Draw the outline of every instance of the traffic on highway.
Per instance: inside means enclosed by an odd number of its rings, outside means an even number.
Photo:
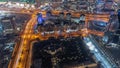
[[[27,0],[25,1],[19,0],[21,1],[17,1],[10,0],[10,1],[0,2],[0,68],[120,68],[120,51],[120,11],[119,9],[120,7],[117,1],[109,0],[104,0],[106,1],[100,0],[73,0],[67,1],[69,0],[57,0],[59,1],[51,0],[43,0],[45,1],[39,0],[31,1]]]

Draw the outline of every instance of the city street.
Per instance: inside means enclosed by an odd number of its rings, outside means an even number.
[[[117,2],[119,1],[107,0],[70,0],[72,1],[64,0],[42,0],[44,1],[38,0],[31,1],[29,0],[24,0],[15,1],[11,0],[9,1],[5,1],[7,2],[0,1],[0,68],[74,68],[78,67],[85,68],[120,68],[120,52],[119,54],[120,48],[120,38],[119,34],[120,26],[119,4]]]

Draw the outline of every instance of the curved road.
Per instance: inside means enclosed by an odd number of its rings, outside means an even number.
[[[19,48],[14,50],[13,54],[15,52],[17,53],[12,55],[15,57],[13,58],[12,58],[9,64],[8,68],[26,68],[27,60],[29,52],[30,47],[30,43],[31,39],[35,39],[37,37],[32,33],[34,32],[33,28],[36,23],[37,23],[36,16],[35,14],[38,13],[35,11],[33,12],[36,13],[31,16],[31,18],[27,23],[24,30],[23,34],[21,36],[21,40],[20,42],[19,40],[20,44],[15,45],[20,47]],[[106,15],[101,14],[103,15],[98,14],[100,15],[95,15],[89,14],[86,16],[86,20],[92,20],[96,19],[92,17],[97,16],[95,17],[103,20],[108,21],[109,17],[109,15],[104,14]],[[54,11],[53,14],[58,14],[54,12],[57,12],[55,11]],[[26,12],[21,12],[24,13],[28,13]],[[77,18],[77,15],[73,15],[76,16]]]

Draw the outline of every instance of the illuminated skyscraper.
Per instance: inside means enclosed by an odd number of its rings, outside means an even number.
[[[44,20],[41,13],[37,14],[37,19],[38,25],[43,25],[44,21]]]

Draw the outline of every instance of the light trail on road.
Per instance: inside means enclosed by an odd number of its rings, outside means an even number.
[[[102,54],[101,49],[97,47],[99,46],[95,44],[96,43],[92,41],[94,40],[92,39],[88,36],[89,37],[86,37],[85,36],[84,41],[90,50],[92,54],[93,53],[95,57],[95,60],[96,58],[97,62],[101,62],[101,63],[104,68],[114,68],[118,67],[114,65],[114,67],[111,62],[110,61],[109,63],[110,59],[106,59],[106,56]],[[92,47],[92,48],[91,49],[91,47]]]
[[[34,10],[35,14],[33,14],[31,18],[27,23],[24,30],[22,35],[21,36],[21,42],[20,40],[21,43],[16,46],[19,46],[19,49],[16,51],[14,51],[18,53],[16,55],[13,62],[11,62],[12,66],[7,67],[10,68],[26,68],[28,55],[29,54],[30,44],[31,42],[30,41],[37,38],[42,39],[42,40],[47,39],[52,36],[56,37],[60,36],[58,34],[52,35],[54,34],[46,36],[46,39],[45,37],[41,37],[43,36],[39,34],[34,34],[34,25],[37,23],[36,16],[37,13],[41,11],[35,11]],[[80,30],[78,33],[82,33],[81,34],[77,34],[77,32],[75,33],[76,32],[72,33],[72,35],[70,34],[72,36],[79,36],[83,33],[84,35],[84,33],[87,34],[96,33],[96,34],[99,32],[93,32],[89,30],[87,32],[89,33],[85,33],[86,31],[81,32]],[[96,16],[96,17],[101,19],[99,20],[103,20],[108,21],[109,15],[105,14],[104,15],[103,14],[99,15]],[[85,14],[86,16],[86,21],[93,20],[96,18],[90,18],[95,16],[94,15],[90,14]],[[64,35],[65,37],[69,36],[69,34],[63,33],[63,37]],[[52,14],[54,15],[58,14],[58,11],[56,11],[52,12],[56,14]],[[44,17],[46,13],[46,12],[45,10],[43,13],[42,11],[43,15]],[[80,17],[78,15],[74,15],[74,12],[73,14],[72,12],[73,16]],[[21,13],[26,13],[24,12],[23,12]],[[79,15],[81,14],[80,12]],[[102,36],[102,33],[101,34]]]

